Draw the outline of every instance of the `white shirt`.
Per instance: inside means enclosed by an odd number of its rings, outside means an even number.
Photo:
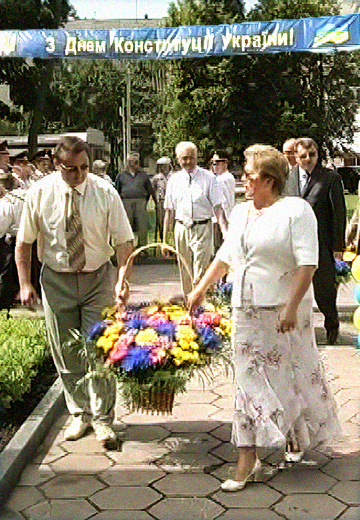
[[[305,186],[308,182],[308,180],[310,176],[304,169],[299,166],[299,185],[301,195],[303,191],[305,187]]]
[[[222,184],[224,197],[225,199],[222,205],[225,215],[227,220],[229,220],[230,215],[233,208],[235,204],[235,189],[236,185],[234,176],[227,170],[223,173],[216,176],[217,180]]]
[[[0,238],[7,234],[12,235],[10,236],[15,237],[18,231],[23,207],[25,198],[25,192],[21,189],[17,189],[10,192],[6,193],[6,195],[0,199]]]
[[[60,172],[56,171],[37,182],[27,191],[24,208],[17,237],[19,242],[32,243],[39,237],[39,259],[53,270],[65,272],[71,271],[68,264],[68,254],[66,248],[65,228],[66,196],[71,190],[62,178]],[[79,202],[79,210],[83,228],[86,263],[83,271],[94,271],[108,261],[113,253],[110,241],[116,246],[127,241],[133,240],[133,233],[121,200],[117,192],[109,182],[89,172],[83,184],[77,186],[76,190],[81,194]]]
[[[232,302],[233,307],[240,307],[244,305],[245,300],[254,305],[264,307],[285,304],[290,287],[293,274],[298,266],[305,265],[317,266],[318,258],[317,220],[311,207],[307,202],[298,197],[287,197],[280,199],[271,206],[265,209],[263,214],[257,218],[252,216],[252,211],[253,206],[251,201],[242,203],[235,206],[230,218],[228,234],[216,257],[234,268],[234,284]],[[305,297],[312,298],[312,288],[310,288]]]
[[[216,176],[211,172],[197,166],[194,171],[190,175],[184,170],[174,173],[170,178],[167,185],[165,194],[164,209],[175,210],[175,219],[184,222],[191,222],[209,219],[212,217],[214,207],[223,203],[224,197],[222,191],[222,185],[216,180]]]

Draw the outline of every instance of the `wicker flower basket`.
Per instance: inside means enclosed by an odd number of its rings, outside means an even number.
[[[172,414],[175,395],[175,390],[167,391],[155,388],[149,384],[144,384],[137,392],[133,392],[130,399],[128,401],[128,407],[131,412],[140,412],[150,414]]]

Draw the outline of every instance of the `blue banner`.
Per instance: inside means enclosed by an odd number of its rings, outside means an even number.
[[[212,26],[196,26],[169,28],[88,30],[52,30],[0,31],[0,57],[62,58],[129,59],[171,59],[267,53],[290,51],[330,52],[339,51],[352,51],[360,48],[360,13],[350,15],[290,20],[277,20],[269,22],[258,22]]]

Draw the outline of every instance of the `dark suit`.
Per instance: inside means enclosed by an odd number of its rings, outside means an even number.
[[[346,207],[341,177],[335,171],[326,169],[318,164],[314,169],[304,191],[300,194],[299,175],[299,165],[294,166],[289,175],[285,188],[286,195],[303,197],[312,207],[318,221],[319,255],[319,265],[313,279],[315,297],[318,307],[325,317],[325,327],[328,332],[339,327],[339,320],[336,305],[335,266],[333,251],[343,251],[346,222]]]

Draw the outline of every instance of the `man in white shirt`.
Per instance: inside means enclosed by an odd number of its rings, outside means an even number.
[[[230,157],[226,150],[218,150],[213,153],[211,161],[212,170],[216,176],[217,180],[222,186],[224,198],[224,201],[222,205],[227,221],[228,221],[232,210],[235,204],[235,187],[236,185],[234,176],[228,171]],[[223,242],[221,230],[218,224],[213,217],[214,227],[213,226],[214,238],[214,246],[216,252]]]
[[[30,281],[31,249],[33,241],[38,240],[40,257],[43,264],[41,276],[42,298],[50,345],[55,364],[63,383],[66,402],[73,421],[65,433],[66,440],[77,440],[92,426],[97,439],[107,448],[116,446],[116,436],[111,427],[116,393],[115,381],[111,378],[87,374],[84,357],[77,350],[65,344],[72,338],[69,330],[76,329],[86,334],[90,326],[100,319],[101,310],[113,300],[114,270],[110,260],[113,250],[110,244],[110,238],[116,250],[119,269],[118,280],[115,286],[115,296],[118,303],[124,303],[123,277],[126,261],[132,249],[133,234],[120,198],[115,189],[108,182],[89,172],[89,150],[87,144],[79,138],[66,136],[61,140],[54,153],[54,163],[56,171],[40,180],[28,190],[17,237],[16,260],[19,276],[21,302],[25,305],[32,305],[39,299]]]
[[[164,205],[165,212],[164,225],[164,240],[166,244],[166,234],[174,229],[175,247],[180,256],[180,274],[183,293],[185,297],[202,277],[210,263],[212,252],[212,226],[211,219],[214,212],[223,234],[227,232],[227,222],[222,205],[224,198],[221,184],[217,182],[215,174],[197,166],[197,147],[191,142],[180,142],[175,149],[178,162],[182,169],[171,176],[167,184]],[[188,271],[181,259],[185,261]],[[167,254],[163,248],[163,255]]]

